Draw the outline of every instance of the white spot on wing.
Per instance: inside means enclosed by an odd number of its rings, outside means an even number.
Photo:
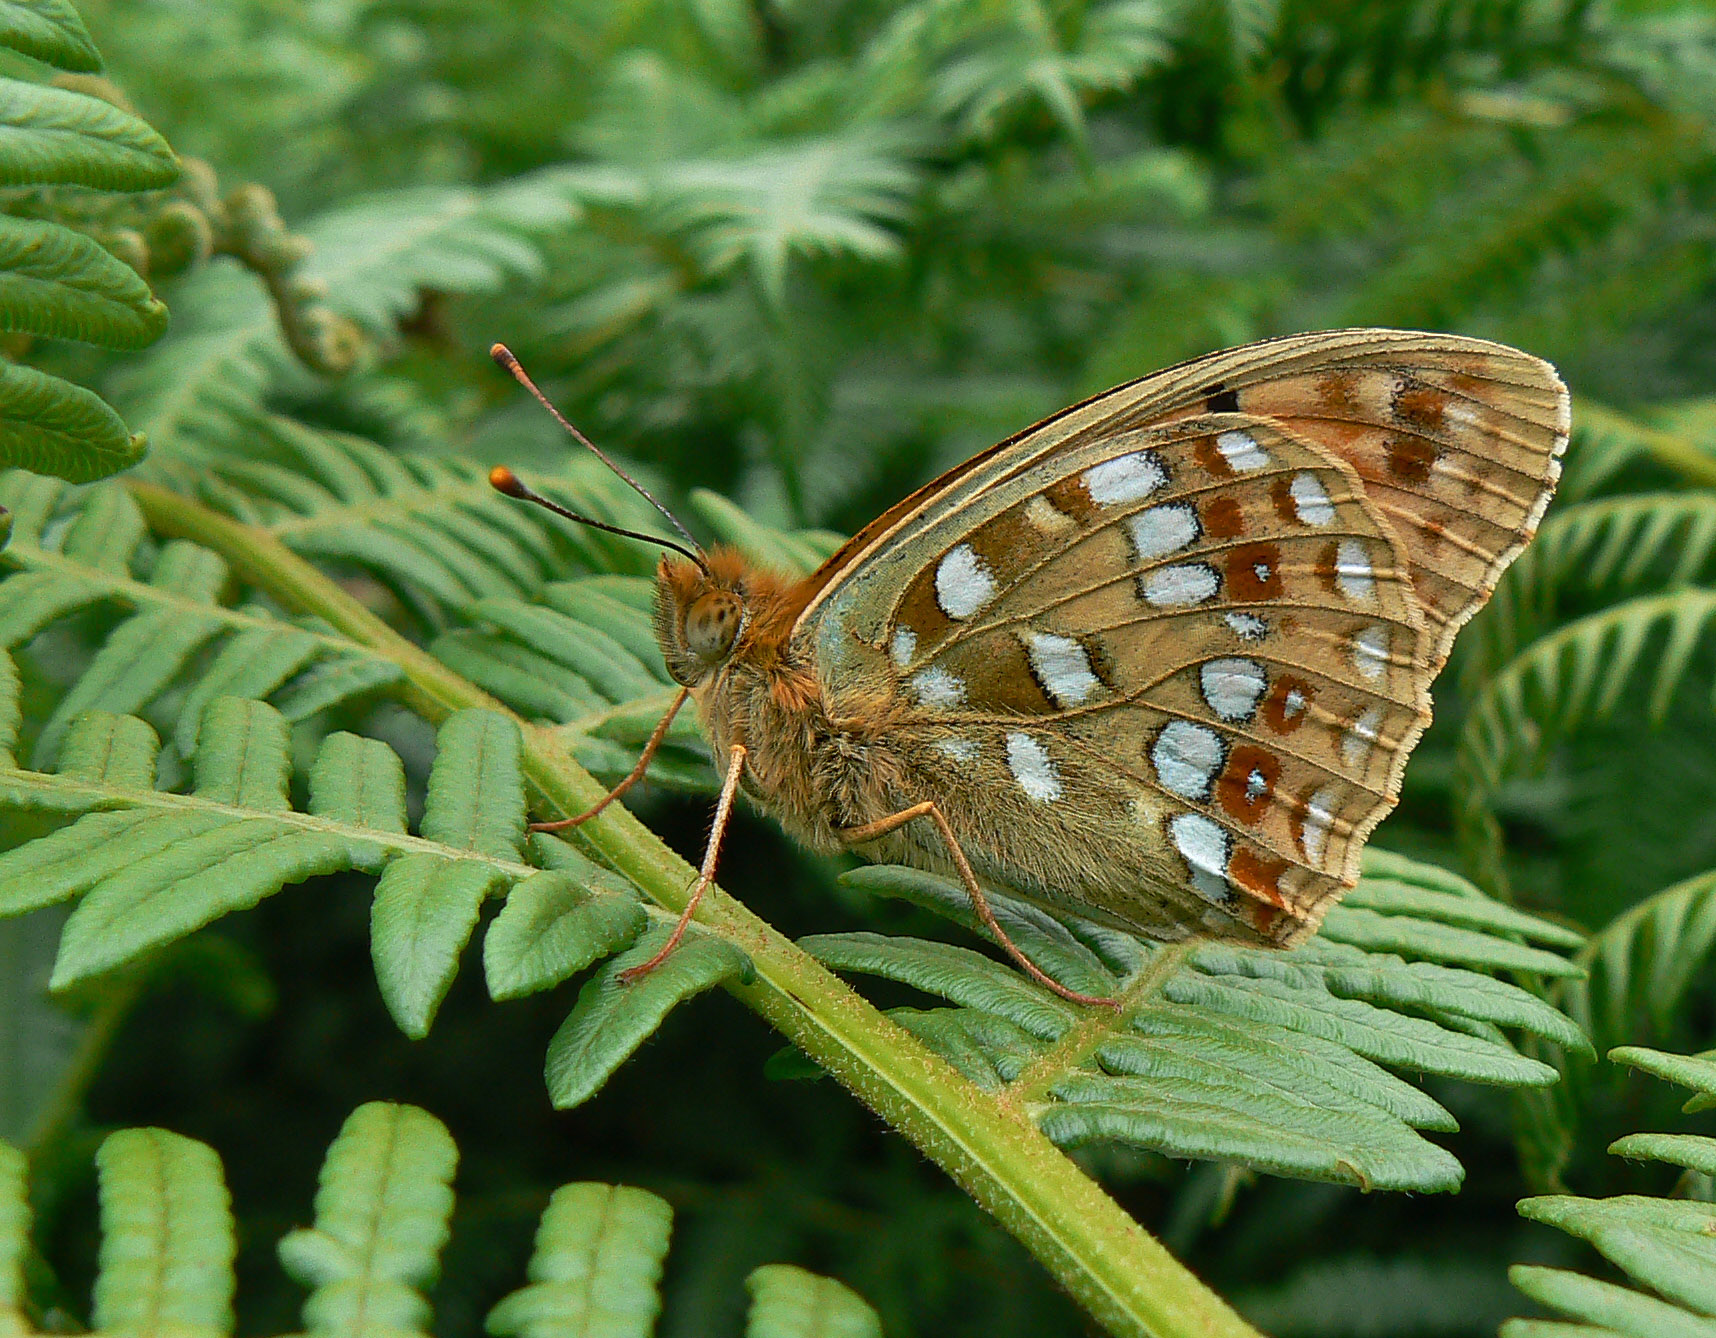
[[[910,663],[916,651],[916,634],[910,627],[901,626],[895,629],[890,650],[892,660],[896,666],[903,667]]]
[[[937,566],[935,581],[938,604],[947,616],[954,619],[968,618],[992,601],[997,589],[995,580],[987,567],[969,544],[961,543],[948,551]]]
[[[1200,896],[1218,906],[1226,905],[1230,894],[1226,873],[1231,841],[1229,835],[1215,822],[1201,814],[1180,814],[1171,819],[1169,829],[1174,845],[1188,865],[1194,888]]]
[[[978,746],[971,740],[958,736],[950,736],[936,739],[931,746],[937,751],[955,761],[966,763],[975,760],[978,754]]]
[[[1300,840],[1301,848],[1310,864],[1320,866],[1334,819],[1336,806],[1339,796],[1339,787],[1331,784],[1319,788],[1309,797],[1305,814],[1302,820]]]
[[[1353,636],[1351,646],[1354,667],[1366,679],[1377,681],[1383,678],[1387,670],[1389,650],[1389,629],[1386,624],[1376,623],[1363,628]]]
[[[917,696],[919,705],[931,709],[950,709],[964,703],[966,690],[963,680],[942,667],[933,665],[912,676],[909,681]]]
[[[1443,411],[1443,422],[1462,432],[1475,428],[1480,421],[1482,410],[1477,404],[1451,398],[1445,405]]]
[[[1267,684],[1266,672],[1261,664],[1250,659],[1229,657],[1209,661],[1200,669],[1200,686],[1205,700],[1213,711],[1224,720],[1234,722],[1250,719]]]
[[[1347,728],[1342,737],[1342,757],[1347,768],[1356,769],[1366,762],[1374,745],[1378,742],[1383,712],[1379,705],[1373,705],[1365,709]]]
[[[1294,475],[1289,488],[1296,515],[1302,523],[1316,527],[1326,526],[1334,519],[1335,511],[1326,491],[1317,477],[1310,472],[1301,472]]]
[[[1348,538],[1340,541],[1337,547],[1335,573],[1337,582],[1344,596],[1354,602],[1367,602],[1374,597],[1374,572],[1364,544],[1356,539]]]
[[[1150,759],[1163,786],[1182,798],[1200,800],[1208,797],[1214,779],[1224,760],[1225,748],[1220,736],[1207,726],[1176,719],[1165,726],[1152,746]]]
[[[1087,653],[1077,640],[1056,634],[1029,629],[1024,632],[1027,651],[1033,668],[1048,695],[1063,709],[1081,705],[1100,689],[1101,683],[1093,672]]]
[[[1147,561],[1172,553],[1189,545],[1199,537],[1200,527],[1194,508],[1190,504],[1178,503],[1152,507],[1127,518],[1125,523],[1130,534],[1137,560]]]
[[[1242,612],[1230,612],[1223,616],[1229,628],[1243,641],[1252,642],[1262,640],[1267,634],[1267,624],[1262,618],[1250,613]]]
[[[1008,765],[1018,783],[1027,796],[1039,802],[1051,802],[1060,798],[1063,792],[1059,776],[1045,749],[1036,739],[1025,733],[1012,733],[1005,736]]]
[[[1240,473],[1252,472],[1270,464],[1269,456],[1250,433],[1238,429],[1218,434],[1215,445],[1231,469]]]
[[[1196,605],[1214,597],[1219,588],[1219,577],[1209,565],[1199,563],[1174,565],[1148,571],[1139,578],[1142,597],[1152,606],[1163,607]]]
[[[1101,505],[1119,504],[1140,500],[1152,494],[1167,482],[1166,472],[1157,456],[1148,450],[1126,454],[1094,465],[1083,472],[1082,480],[1091,499]]]

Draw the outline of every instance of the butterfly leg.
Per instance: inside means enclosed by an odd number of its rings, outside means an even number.
[[[650,736],[637,763],[629,774],[593,807],[575,816],[553,821],[530,824],[530,830],[548,832],[557,831],[576,826],[596,816],[610,804],[621,797],[642,778],[662,743],[673,720],[689,696],[689,689],[682,687]]]
[[[723,783],[701,867],[687,903],[667,942],[647,961],[619,973],[617,978],[620,984],[630,984],[657,968],[678,946],[708,886],[712,883],[719,852],[730,817],[741,774],[748,751],[743,744],[734,744],[731,749],[729,765]]]
[[[928,817],[934,822],[953,861],[978,916],[999,945],[1033,979],[1061,997],[1079,1004],[1119,1008],[1119,999],[1088,995],[1062,985],[1043,972],[1012,940],[999,923],[948,820],[933,801],[925,801],[861,827],[843,829],[840,834],[848,843],[856,845],[877,839],[920,817]]]

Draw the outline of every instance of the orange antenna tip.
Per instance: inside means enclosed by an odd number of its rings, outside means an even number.
[[[495,362],[507,370],[512,371],[519,366],[515,356],[505,344],[497,342],[491,346],[490,355]]]
[[[504,466],[495,466],[490,472],[488,478],[492,487],[503,494],[515,497],[522,497],[526,490],[521,482],[511,470]]]

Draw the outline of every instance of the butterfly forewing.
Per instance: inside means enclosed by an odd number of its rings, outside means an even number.
[[[1478,607],[1542,514],[1565,439],[1565,392],[1544,363],[1481,341],[1383,331],[1347,331],[1272,341],[1189,363],[1079,405],[959,467],[870,526],[812,581],[797,631],[811,640],[830,705],[887,694],[912,766],[901,805],[934,797],[983,871],[1020,891],[1169,938],[1199,932],[1285,944],[1305,935],[1355,873],[1361,842],[1394,802],[1406,756],[1428,718],[1428,685],[1459,625]],[[909,834],[933,860],[937,837]]]

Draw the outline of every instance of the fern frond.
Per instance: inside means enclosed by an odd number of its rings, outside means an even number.
[[[1645,460],[1703,486],[1716,485],[1716,454],[1691,436],[1645,423],[1600,404],[1581,399],[1574,414],[1575,446],[1568,452],[1566,473],[1557,491],[1564,502],[1586,498],[1633,461]]]
[[[1328,916],[1317,938],[1289,954],[1217,944],[1155,949],[1085,922],[1062,921],[997,897],[997,912],[1026,953],[1075,989],[1114,994],[1124,1002],[1118,1018],[1084,1019],[1043,988],[967,948],[871,934],[822,935],[802,944],[831,967],[888,977],[949,999],[958,1008],[896,1013],[897,1019],[1002,1102],[1027,1110],[1046,1134],[1063,1146],[1108,1139],[1177,1156],[1231,1160],[1276,1174],[1394,1189],[1453,1189],[1463,1174],[1454,1159],[1415,1131],[1457,1128],[1444,1108],[1386,1071],[1388,1067],[1516,1087],[1555,1082],[1556,1071],[1514,1048],[1502,1029],[1514,1029],[1578,1052],[1589,1047],[1578,1027],[1540,999],[1489,972],[1530,972],[1563,979],[1580,973],[1559,951],[1578,946],[1579,935],[1485,898],[1461,879],[1383,852],[1367,853],[1365,881]],[[920,871],[884,866],[846,875],[850,884],[913,901],[975,928],[978,924],[958,884]]]
[[[101,58],[70,0],[12,0],[0,7],[0,44],[60,69],[81,73],[94,73],[101,69]]]
[[[160,336],[167,326],[167,311],[138,273],[88,236],[39,219],[0,217],[0,328],[123,349],[143,347]]]
[[[528,1270],[530,1285],[507,1296],[488,1313],[486,1330],[499,1338],[555,1338],[583,1334],[612,1334],[619,1338],[647,1338],[661,1309],[659,1286],[672,1227],[672,1211],[661,1198],[638,1189],[590,1183],[564,1185],[556,1190],[542,1216]]]
[[[1586,942],[1574,959],[1588,971],[1584,979],[1562,983],[1558,1002],[1583,1027],[1598,1047],[1668,1037],[1690,988],[1705,978],[1706,966],[1716,945],[1716,872],[1705,872],[1648,896],[1604,926]]]
[[[26,1304],[25,1270],[29,1249],[29,1230],[31,1215],[26,1193],[27,1165],[24,1156],[4,1141],[0,1139],[0,1335],[10,1338],[30,1332],[24,1312]]]
[[[386,1334],[421,1334],[427,1331],[432,1311],[422,1293],[438,1277],[439,1255],[447,1239],[454,1198],[451,1184],[459,1153],[450,1135],[438,1120],[415,1107],[374,1102],[354,1110],[329,1150],[319,1178],[313,1227],[289,1233],[278,1245],[284,1270],[313,1291],[302,1310],[306,1333],[348,1337]]]
[[[160,1129],[131,1129],[109,1135],[96,1154],[100,1176],[102,1244],[92,1319],[97,1330],[140,1333],[167,1331],[193,1338],[231,1333],[236,1234],[218,1157],[206,1145]]]
[[[1716,495],[1695,492],[1631,494],[1554,507],[1532,542],[1504,575],[1484,616],[1461,642],[1463,676],[1475,683],[1504,664],[1545,629],[1561,601],[1578,594],[1613,599],[1638,592],[1685,586],[1709,574],[1716,556]]]
[[[977,26],[934,78],[936,109],[959,120],[964,134],[987,139],[1022,106],[1040,102],[1070,139],[1081,146],[1088,137],[1083,104],[1093,94],[1124,89],[1165,62],[1172,50],[1169,16],[1162,6],[1145,0],[1116,0],[1071,12],[1034,0],[1027,0]]]
[[[547,581],[572,569],[647,573],[654,561],[646,548],[520,505],[497,494],[476,462],[426,454],[395,453],[361,437],[317,431],[275,414],[249,420],[249,434],[258,458],[218,461],[208,470],[202,489],[214,507],[262,528],[303,556],[367,571],[433,624],[483,598],[538,595]],[[556,475],[527,474],[533,486],[578,513],[618,526],[650,532],[660,516],[600,462],[574,455]]]
[[[745,1283],[753,1301],[746,1329],[746,1338],[883,1338],[879,1318],[869,1305],[842,1284],[791,1265],[765,1265],[752,1272]]]
[[[0,556],[0,566],[13,569],[0,580],[0,648],[17,647],[79,610],[110,604],[127,613],[42,724],[32,755],[37,765],[51,765],[72,722],[87,711],[134,714],[191,676],[178,706],[173,740],[181,754],[190,752],[204,705],[219,695],[267,697],[279,690],[294,719],[399,680],[398,668],[323,628],[288,622],[259,607],[231,608],[218,602],[229,579],[225,562],[206,549],[179,540],[150,552],[141,516],[126,490],[110,483],[73,495],[56,481],[15,473],[0,478],[0,504],[12,507],[17,518],[12,541]]]
[[[436,1282],[454,1208],[453,1177],[459,1150],[442,1122],[414,1106],[372,1102],[353,1111],[329,1148],[320,1173],[313,1226],[288,1233],[277,1246],[286,1273],[312,1291],[303,1306],[304,1333],[332,1338],[399,1338],[431,1332],[432,1312],[424,1293]],[[219,1157],[202,1143],[156,1128],[111,1133],[99,1149],[102,1243],[95,1289],[94,1338],[147,1334],[218,1338],[233,1331],[235,1233]],[[499,1338],[647,1338],[661,1309],[660,1283],[674,1216],[667,1202],[643,1190],[577,1182],[557,1189],[540,1219],[526,1284],[491,1309],[486,1328]],[[765,1265],[749,1274],[748,1338],[882,1338],[875,1312],[842,1284],[787,1265]],[[34,1334],[25,1267],[30,1254],[26,1159],[0,1140],[0,1336],[22,1338]]]
[[[1649,1291],[1635,1290],[1563,1269],[1517,1265],[1508,1276],[1531,1300],[1569,1317],[1564,1321],[1512,1319],[1501,1328],[1501,1338],[1542,1338],[1569,1332],[1668,1335],[1708,1333],[1716,1322],[1716,1206],[1700,1200],[1626,1195],[1598,1200],[1559,1195],[1525,1199],[1517,1205],[1521,1215],[1583,1238],[1630,1280]],[[1696,1135],[1634,1134],[1617,1140],[1608,1151],[1622,1157],[1663,1162],[1699,1177],[1716,1173],[1716,1139]],[[1716,1064],[1707,1056],[1684,1057],[1633,1047],[1611,1050],[1611,1060],[1696,1089],[1688,1111],[1716,1106]]]
[[[540,272],[543,261],[536,237],[564,226],[578,215],[574,189],[562,175],[542,174],[482,189],[401,190],[351,204],[308,222],[301,234],[316,249],[303,267],[305,281],[326,285],[330,309],[365,326],[376,337],[391,337],[398,318],[416,307],[423,286],[447,293],[485,293]],[[174,329],[146,355],[130,362],[114,380],[113,397],[132,421],[141,423],[163,458],[156,466],[195,493],[203,468],[252,456],[247,429],[268,419],[263,402],[274,386],[303,377],[279,331],[275,310],[261,286],[234,264],[219,262],[203,266],[174,289]]]
[[[0,218],[0,329],[79,340],[113,348],[138,348],[162,334],[166,311],[138,274],[97,242],[54,219]],[[0,187],[73,187],[132,192],[167,186],[179,175],[178,161],[158,133],[127,111],[80,91],[0,77]],[[137,462],[145,444],[97,394],[57,377],[9,362],[0,367],[0,467],[22,466],[81,482],[99,478]],[[100,59],[75,11],[63,0],[0,3],[0,45],[80,73],[100,69]]]
[[[331,305],[374,332],[391,335],[397,319],[418,307],[420,289],[469,294],[494,292],[513,280],[534,278],[542,271],[543,259],[535,237],[567,226],[580,216],[574,178],[552,169],[484,188],[423,188],[394,191],[347,203],[307,223],[302,234],[315,248],[304,269],[307,278],[327,284]]]
[[[794,256],[845,256],[870,262],[891,261],[901,254],[901,242],[894,229],[905,216],[919,179],[904,151],[907,146],[899,133],[861,127],[846,134],[756,147],[742,157],[711,158],[661,165],[653,175],[652,207],[666,232],[684,234],[705,272],[716,276],[746,265],[768,301],[778,308],[784,301],[788,264]]]
[[[1605,718],[1626,697],[1644,699],[1651,714],[1659,719],[1688,674],[1695,654],[1716,626],[1716,589],[1685,588],[1634,598],[1573,621],[1530,644],[1483,687],[1463,725],[1457,749],[1456,819],[1464,842],[1490,870],[1495,868],[1496,827],[1488,805],[1506,775],[1540,756],[1549,745],[1589,721]]]

